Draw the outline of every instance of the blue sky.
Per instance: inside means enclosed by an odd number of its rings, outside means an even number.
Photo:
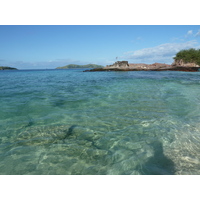
[[[46,68],[50,69],[69,64],[86,64],[91,63],[104,65],[111,64],[116,61],[116,57],[120,60],[126,60],[130,63],[150,63],[159,62],[171,64],[176,53],[182,49],[195,48],[200,48],[200,26],[198,25],[145,25],[87,25],[54,25],[47,26],[39,25],[13,25],[15,26],[9,25],[8,26],[0,25],[0,66],[6,66],[15,67],[19,69],[39,69]]]

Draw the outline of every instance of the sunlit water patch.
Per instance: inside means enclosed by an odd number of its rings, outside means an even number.
[[[0,72],[0,103],[1,107],[0,118],[0,174],[61,174],[65,175],[76,174],[149,174],[200,174],[200,162],[199,158],[200,152],[200,87],[200,74],[183,72],[98,72],[86,73],[81,70],[46,70],[42,71],[14,71]]]

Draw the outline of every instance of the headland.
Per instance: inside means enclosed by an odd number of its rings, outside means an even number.
[[[0,66],[0,70],[17,70],[17,68],[15,68],[4,66]]]
[[[163,63],[156,63],[152,64],[136,63],[138,64],[130,63],[129,65],[128,61],[118,61],[111,65],[107,65],[106,67],[101,68],[97,68],[89,70],[85,70],[84,72],[88,72],[105,71],[182,71],[191,72],[195,72],[199,71],[200,67],[200,66],[195,64],[196,63],[185,63],[181,60],[178,60],[171,64],[171,65]]]

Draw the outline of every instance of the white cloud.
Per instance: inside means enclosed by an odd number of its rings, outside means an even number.
[[[147,63],[154,62],[162,62],[169,63],[173,62],[173,56],[179,51],[183,49],[195,48],[198,43],[196,40],[192,40],[184,43],[169,43],[163,44],[153,47],[149,48],[145,48],[143,49],[130,52],[126,52],[124,56],[122,57],[125,59],[132,60],[135,62],[143,62]]]
[[[195,35],[195,37],[200,36],[200,29]]]
[[[191,31],[190,29],[187,33],[187,35],[192,35],[193,33],[192,29]]]
[[[141,38],[140,36],[135,39],[137,40],[142,40],[142,36]]]

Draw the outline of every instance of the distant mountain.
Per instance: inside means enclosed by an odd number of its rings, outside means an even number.
[[[105,66],[93,64],[81,65],[74,64],[70,64],[62,67],[58,67],[55,69],[66,69],[81,68],[101,68]]]
[[[15,68],[4,66],[0,66],[0,70],[17,70],[17,68]]]

